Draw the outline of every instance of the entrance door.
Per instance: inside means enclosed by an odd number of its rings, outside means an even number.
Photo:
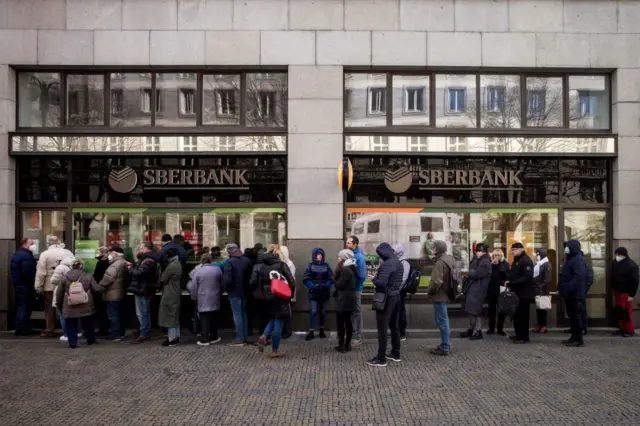
[[[607,230],[607,212],[603,210],[570,210],[564,209],[564,240],[579,240],[587,264],[593,269],[594,280],[587,296],[587,310],[590,326],[607,326],[610,308],[608,301],[607,280],[610,262],[607,244],[608,239]],[[564,325],[568,324],[563,304],[560,304],[559,318]]]

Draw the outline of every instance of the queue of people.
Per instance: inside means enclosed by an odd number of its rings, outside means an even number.
[[[11,260],[11,279],[17,296],[16,335],[29,335],[30,300],[34,291],[44,296],[46,328],[40,335],[44,338],[54,337],[56,306],[63,331],[62,338],[74,349],[83,330],[88,345],[94,344],[97,333],[116,343],[125,336],[122,303],[127,292],[134,294],[139,330],[130,343],[139,345],[151,339],[151,298],[160,290],[161,296],[157,321],[167,334],[162,346],[180,345],[180,317],[187,252],[180,238],[164,235],[159,252],[149,241],[140,245],[135,263],[127,262],[120,247],[99,248],[93,274],[85,273],[85,265],[61,244],[57,237],[50,237],[47,248],[35,262],[33,241],[25,238]],[[498,249],[491,251],[484,243],[474,244],[474,254],[465,277],[460,277],[445,242],[431,239],[424,253],[433,259],[433,265],[427,294],[434,307],[435,322],[440,331],[441,343],[430,352],[439,356],[449,355],[452,348],[447,303],[460,300],[469,320],[469,328],[459,336],[474,341],[483,339],[482,323],[484,304],[488,304],[489,325],[486,333],[504,335],[505,312],[500,312],[500,298],[503,290],[517,295],[517,304],[512,316],[515,335],[511,338],[516,345],[530,342],[529,317],[532,303],[536,303],[536,333],[546,333],[550,300],[549,291],[554,271],[544,249],[537,249],[535,265],[519,241],[511,245],[512,265],[508,264],[502,251]],[[242,253],[237,244],[227,244],[228,258],[222,259],[220,247],[207,248],[200,256],[200,263],[188,276],[187,290],[195,305],[200,329],[198,345],[207,346],[221,341],[218,332],[222,293],[228,293],[235,327],[235,339],[230,346],[247,346],[252,327],[256,323],[261,335],[255,344],[261,352],[270,344],[272,357],[281,357],[280,343],[283,336],[290,335],[291,302],[295,295],[295,268],[286,247],[271,245],[266,249],[259,245]],[[375,312],[378,338],[378,351],[367,363],[372,366],[386,366],[388,361],[401,362],[401,342],[406,339],[407,326],[405,300],[409,281],[416,278],[400,244],[381,243],[375,250],[382,262],[373,277],[367,277],[367,265],[357,237],[349,236],[343,250],[338,253],[336,271],[328,265],[324,249],[316,248],[303,274],[310,304],[308,340],[315,339],[316,325],[321,339],[325,337],[327,303],[335,297],[338,352],[345,353],[362,343],[362,293],[365,281],[370,278],[375,290],[372,308]],[[593,271],[587,263],[578,240],[569,240],[564,245],[564,257],[560,271],[557,289],[564,302],[570,322],[570,338],[562,342],[568,346],[582,346],[586,328],[586,295],[593,281]],[[632,302],[638,288],[638,265],[630,259],[626,248],[619,247],[612,269],[612,281],[619,329],[616,333],[630,338],[634,332]],[[386,350],[389,331],[391,339],[390,351]]]

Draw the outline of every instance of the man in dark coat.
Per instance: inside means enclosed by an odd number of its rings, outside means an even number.
[[[252,269],[252,263],[240,250],[237,244],[232,243],[227,245],[227,250],[229,258],[223,267],[223,284],[229,296],[233,315],[236,332],[236,337],[235,342],[230,346],[243,346],[247,343],[248,331],[248,323],[245,292],[248,287]]]
[[[314,248],[312,252],[312,262],[308,264],[303,276],[303,282],[309,291],[310,310],[309,325],[309,331],[304,340],[310,341],[315,337],[314,333],[317,314],[320,313],[319,334],[319,338],[326,338],[324,331],[326,316],[327,304],[330,298],[330,289],[333,283],[333,273],[331,268],[325,260],[325,251],[321,248]]]
[[[639,269],[637,264],[629,258],[628,252],[625,247],[620,247],[615,250],[615,260],[611,271],[612,289],[615,301],[618,330],[614,334],[619,334],[625,337],[632,337],[635,331],[633,319],[633,312],[632,303],[639,287]]]
[[[106,302],[103,301],[101,293],[94,292],[93,296],[94,303],[97,313],[98,331],[95,335],[100,336],[110,336],[110,323],[108,318]],[[94,269],[93,276],[96,282],[99,283],[102,279],[109,266],[108,253],[108,247],[101,246],[96,254],[96,265]]]
[[[143,242],[137,255],[138,262],[134,265],[128,263],[129,273],[131,280],[131,284],[127,291],[134,294],[136,312],[140,325],[140,334],[136,339],[132,340],[131,344],[140,344],[150,339],[151,333],[150,298],[155,294],[157,283],[160,277],[158,273],[158,265],[160,258],[160,254],[155,251],[152,242]]]
[[[188,256],[182,244],[181,244],[168,234],[162,235],[162,244],[163,246],[161,250],[160,257],[163,269],[168,265],[167,254],[168,250],[173,249],[177,250],[179,260],[184,268],[188,260]]]
[[[32,331],[30,326],[31,308],[31,301],[35,292],[35,280],[37,263],[32,252],[34,246],[33,240],[25,238],[21,240],[20,248],[12,255],[10,266],[10,280],[15,292],[16,308],[16,325],[15,336],[24,336],[31,335]]]
[[[480,243],[475,246],[474,258],[471,263],[468,275],[469,283],[465,293],[464,308],[469,317],[469,329],[465,332],[461,333],[461,337],[473,340],[478,340],[483,339],[481,324],[483,313],[483,305],[487,295],[490,280],[492,272],[491,261],[490,257],[484,244]]]
[[[519,297],[519,304],[513,319],[515,334],[514,343],[519,344],[523,344],[529,342],[529,329],[530,307],[535,298],[535,285],[533,279],[533,262],[526,253],[521,242],[516,242],[511,247],[512,254],[514,259],[508,275],[508,280],[504,283]]]
[[[564,298],[567,312],[571,326],[571,337],[562,343],[568,346],[574,346],[578,347],[584,345],[583,340],[582,310],[586,309],[587,277],[587,266],[582,253],[579,241],[575,240],[569,240],[564,245],[565,262],[563,264],[558,286],[558,294]]]
[[[387,366],[387,358],[397,362],[401,361],[400,354],[400,340],[397,305],[400,299],[400,292],[404,270],[403,266],[397,258],[393,249],[388,243],[382,243],[377,247],[376,252],[382,262],[373,281],[376,293],[381,293],[386,294],[384,309],[376,311],[376,316],[378,339],[378,354],[366,363],[369,365],[374,366]],[[392,348],[390,354],[386,354],[387,342],[387,329],[391,330]]]

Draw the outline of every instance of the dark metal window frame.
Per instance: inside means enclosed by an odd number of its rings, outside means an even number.
[[[167,135],[176,134],[237,135],[241,134],[250,135],[264,134],[279,135],[287,135],[287,125],[279,127],[254,127],[246,125],[247,98],[247,74],[263,72],[288,74],[287,67],[198,67],[117,67],[113,66],[95,67],[69,66],[65,67],[47,66],[13,66],[16,73],[58,73],[60,77],[60,108],[61,120],[60,127],[19,127],[19,113],[15,118],[16,134],[43,135],[88,134],[123,134],[123,128],[111,128],[111,73],[128,74],[132,73],[151,74],[151,97],[150,101],[151,111],[151,127],[127,127],[124,132],[133,135]],[[178,127],[155,127],[156,115],[155,107],[158,74],[176,74],[185,72],[194,73],[196,77],[196,126]],[[104,125],[88,126],[67,126],[67,76],[75,74],[104,75]],[[238,107],[240,118],[240,125],[222,125],[212,124],[204,125],[202,120],[203,74],[225,74],[240,75],[240,94]],[[16,77],[16,90],[18,102],[20,102],[19,79]],[[18,104],[16,111],[21,111]]]

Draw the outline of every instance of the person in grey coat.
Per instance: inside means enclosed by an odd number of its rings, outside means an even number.
[[[222,339],[218,336],[217,319],[217,315],[220,308],[220,300],[223,292],[222,275],[222,271],[220,267],[212,264],[213,259],[210,253],[204,253],[201,259],[201,267],[198,268],[192,278],[188,283],[187,288],[193,300],[197,301],[197,308],[201,326],[201,337],[197,343],[199,346],[208,346],[212,343],[218,343]]]
[[[467,313],[469,317],[469,329],[465,332],[461,333],[461,337],[473,340],[479,340],[483,338],[481,327],[481,320],[483,313],[483,305],[487,295],[490,280],[492,272],[491,259],[484,244],[481,243],[476,245],[475,252],[475,257],[471,263],[468,278],[468,286],[465,292],[464,309]]]
[[[180,320],[181,288],[182,266],[179,257],[179,253],[177,249],[172,248],[167,251],[168,265],[162,274],[159,281],[159,285],[162,289],[162,294],[160,302],[158,321],[158,326],[167,328],[168,337],[161,345],[173,347],[179,345],[180,331]]]

